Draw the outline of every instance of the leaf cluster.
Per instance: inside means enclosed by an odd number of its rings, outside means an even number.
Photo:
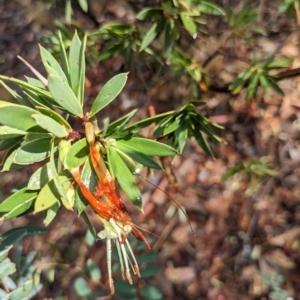
[[[276,75],[271,75],[270,72],[277,69],[284,68],[290,65],[293,60],[292,58],[286,58],[276,61],[275,62],[274,57],[265,62],[265,61],[260,62],[254,59],[249,67],[238,75],[236,79],[232,83],[229,87],[233,94],[238,94],[246,86],[247,90],[245,98],[247,101],[256,96],[259,87],[262,87],[265,93],[267,93],[269,89],[272,89],[283,96],[284,93],[278,85],[276,81]]]
[[[17,227],[8,231],[1,235],[0,240],[1,241],[0,248],[0,299],[7,300],[32,299],[42,288],[42,284],[40,284],[40,271],[33,265],[33,261],[36,257],[37,253],[33,251],[29,253],[24,257],[22,257],[23,248],[21,244],[22,239],[26,237],[30,237],[46,233],[44,228],[37,226],[27,226],[23,227]],[[16,246],[12,262],[8,256],[8,253],[15,244]]]

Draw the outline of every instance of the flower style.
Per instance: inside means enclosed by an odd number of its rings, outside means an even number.
[[[133,252],[127,238],[132,229],[132,225],[126,225],[124,226],[112,218],[108,221],[100,217],[101,220],[104,226],[104,230],[100,231],[98,234],[99,238],[106,239],[107,253],[107,265],[108,271],[109,283],[111,294],[114,294],[114,286],[112,277],[111,260],[111,242],[112,240],[116,243],[120,262],[121,266],[121,272],[123,280],[127,279],[130,284],[134,283],[133,282],[129,265],[130,264],[134,274],[141,278],[140,274],[139,267]],[[129,252],[130,255],[128,255],[126,250],[125,243]],[[123,268],[125,264],[125,269]]]

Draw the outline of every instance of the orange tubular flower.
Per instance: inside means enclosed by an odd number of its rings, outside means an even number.
[[[90,157],[93,168],[98,178],[98,183],[93,194],[85,185],[80,178],[80,169],[76,168],[71,170],[72,175],[83,195],[103,223],[104,229],[97,235],[102,239],[106,239],[107,249],[108,272],[110,289],[112,295],[114,292],[114,288],[111,267],[111,240],[114,240],[117,246],[121,267],[121,271],[123,279],[127,279],[130,284],[133,283],[130,271],[130,264],[133,270],[133,273],[140,277],[139,267],[136,260],[127,238],[131,232],[137,239],[145,242],[150,250],[150,246],[144,236],[132,222],[125,206],[122,202],[122,199],[116,194],[115,187],[115,182],[108,170],[99,151],[95,145],[95,136],[92,123],[86,122],[85,125],[86,136],[90,149]],[[127,254],[125,244],[126,243],[130,255]]]

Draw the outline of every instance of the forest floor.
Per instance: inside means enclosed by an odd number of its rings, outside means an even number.
[[[209,91],[204,93],[201,100],[207,103],[203,111],[214,121],[223,125],[224,129],[217,132],[224,141],[220,143],[211,141],[215,159],[209,158],[193,140],[189,141],[182,155],[176,157],[171,166],[176,182],[176,187],[169,184],[168,178],[163,172],[157,172],[150,180],[167,192],[185,209],[188,219],[183,215],[174,202],[158,189],[145,182],[139,182],[143,192],[144,214],[140,213],[130,205],[126,203],[137,224],[146,225],[147,230],[159,236],[150,238],[153,250],[159,252],[159,257],[153,264],[160,266],[162,270],[155,277],[140,280],[135,286],[158,285],[162,291],[165,299],[200,299],[223,300],[272,299],[300,299],[300,110],[300,76],[279,81],[285,96],[271,92],[267,95],[260,93],[256,103],[250,105],[244,101],[244,91],[233,98],[232,94]],[[62,211],[50,226],[48,235],[25,240],[26,251],[35,250],[41,253],[37,266],[55,262],[57,266],[54,282],[49,282],[49,269],[42,270],[44,288],[36,299],[56,299],[58,290],[68,299],[81,299],[74,291],[73,282],[83,271],[86,259],[90,258],[100,266],[103,276],[100,283],[89,281],[90,288],[100,288],[109,294],[106,278],[105,242],[100,241],[92,246],[87,246],[85,223],[74,213]],[[52,17],[63,18],[63,8],[51,12],[40,11],[34,2],[27,1],[30,5],[22,5],[20,1],[0,0],[0,73],[20,78],[30,73],[15,57],[21,55],[35,67],[41,69],[37,43],[43,43],[43,38],[53,27]],[[148,116],[148,104],[153,105],[158,112],[174,108],[181,100],[170,101],[176,92],[176,86],[163,82],[163,89],[155,87],[146,90],[139,75],[131,73],[125,91],[103,114],[110,116],[112,120],[134,108],[139,107],[137,118]],[[288,30],[270,41],[261,40],[262,51],[278,48],[277,55],[295,57],[292,68],[298,68],[300,64],[299,31]],[[123,61],[120,57],[108,61],[105,68],[99,64],[87,71],[87,92],[89,100],[95,97],[102,85],[122,68]],[[277,172],[276,176],[256,176],[249,172],[239,173],[222,182],[222,176],[231,168],[241,163],[250,164],[252,159],[268,163]],[[0,190],[5,197],[18,184],[27,179],[37,167],[32,166],[28,168],[0,174]],[[39,215],[11,220],[1,225],[1,233],[15,226],[29,225],[33,223],[42,225],[42,219]],[[217,74],[223,70],[231,72],[232,67],[229,61],[217,56],[207,67],[211,74]],[[82,18],[85,26],[92,27],[93,23],[75,12],[75,17]],[[94,225],[100,230],[97,220],[90,210],[89,215]],[[7,100],[9,96],[0,88],[0,98]],[[109,13],[118,18],[118,11],[111,7]],[[243,45],[238,45],[241,56],[243,54]],[[142,248],[137,257],[148,250]],[[98,299],[110,299],[109,295]],[[279,298],[287,295],[292,298]],[[114,299],[123,299],[115,295]]]

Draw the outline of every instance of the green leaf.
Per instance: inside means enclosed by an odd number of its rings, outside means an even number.
[[[206,153],[212,157],[214,157],[214,156],[209,145],[209,144],[203,136],[200,131],[200,128],[196,127],[195,129],[191,129],[192,132],[198,144]]]
[[[141,52],[148,47],[151,42],[161,33],[164,27],[165,23],[165,19],[163,18],[159,21],[154,23],[144,37],[140,47],[140,52]]]
[[[177,119],[171,119],[170,122],[167,123],[163,126],[160,125],[162,124],[158,124],[154,132],[154,137],[163,136],[165,136],[173,132],[179,128],[181,121],[181,119],[179,118]]]
[[[18,93],[13,90],[1,80],[0,79],[0,83],[16,100],[22,105],[27,106],[27,103],[26,102]]]
[[[38,106],[49,108],[52,108],[52,105],[51,105],[49,100],[42,96],[37,93],[36,92],[26,88],[22,88],[22,89],[24,93],[27,97],[30,102],[31,102],[33,106],[37,107]]]
[[[16,289],[10,293],[8,294],[10,300],[16,300],[25,299],[30,295],[33,288],[33,280],[28,280],[21,286]]]
[[[72,9],[71,0],[66,0],[65,3],[65,16],[67,24],[71,24],[71,21],[72,17],[71,17],[73,12]]]
[[[22,265],[20,269],[18,271],[20,275],[24,275],[24,274],[29,267],[33,264],[33,260],[36,258],[37,254],[37,252],[35,251],[31,251],[31,253],[30,251],[22,261]]]
[[[78,1],[80,6],[83,11],[87,13],[88,9],[88,4],[87,0],[80,0]]]
[[[88,259],[86,263],[86,266],[89,272],[90,276],[93,280],[98,281],[101,279],[101,273],[99,268],[97,264],[96,264],[90,259]]]
[[[164,44],[164,48],[165,54],[167,57],[171,54],[172,48],[174,42],[173,33],[173,26],[174,26],[173,22],[169,21],[168,21],[166,25],[165,31]]]
[[[81,57],[80,52],[81,54],[81,42],[78,36],[76,30],[75,33],[72,39],[69,51],[69,59],[70,77],[70,81],[72,89],[75,95],[78,95],[78,91],[80,75],[80,70],[81,60],[80,62]]]
[[[50,139],[46,138],[42,138],[44,139],[35,140],[22,145],[16,153],[14,161],[18,164],[25,165],[31,164],[35,162],[41,161],[50,156]]]
[[[211,15],[225,15],[224,10],[220,7],[219,6],[214,4],[210,2],[205,1],[201,1],[197,6],[198,10],[201,12]]]
[[[170,111],[165,113],[164,113],[156,115],[157,116],[147,118],[137,122],[131,125],[126,128],[126,131],[130,132],[135,133],[139,132],[141,129],[146,127],[154,123],[158,122],[171,115],[174,114],[174,111]]]
[[[28,142],[35,141],[33,140],[47,139],[51,139],[52,137],[53,136],[49,133],[44,132],[46,133],[30,132],[28,132],[25,136],[24,140]]]
[[[70,82],[70,78],[69,77],[70,71],[69,67],[68,60],[66,52],[62,38],[61,32],[59,30],[58,32],[59,43],[60,49],[60,55],[62,64],[62,68],[68,80],[68,82]]]
[[[0,219],[3,220],[15,217],[20,215],[28,210],[37,196],[37,192],[35,191],[27,191],[26,188],[23,188],[6,199],[0,204],[0,212],[7,212]]]
[[[282,90],[271,76],[265,76],[266,80],[267,78],[268,84],[273,90],[282,95],[284,95],[284,92]]]
[[[246,96],[246,100],[250,100],[253,96],[256,96],[258,85],[260,74],[257,72],[251,80],[248,86]]]
[[[193,38],[197,33],[197,27],[191,16],[186,12],[184,12],[179,14],[184,27],[191,35]]]
[[[64,165],[66,169],[72,169],[81,166],[86,160],[89,154],[89,147],[86,139],[84,138],[83,138],[72,145],[67,153],[64,161]]]
[[[58,212],[61,205],[60,206],[60,202],[56,202],[55,204],[48,209],[47,210],[44,217],[43,224],[46,226],[48,226],[53,220],[57,214],[57,212]]]
[[[46,49],[40,45],[39,44],[41,59],[42,57],[42,61],[47,71],[47,66],[49,66],[53,69],[54,69],[56,74],[64,81],[67,81],[67,78],[64,72],[59,64],[50,52]]]
[[[150,21],[156,20],[162,17],[163,15],[163,11],[161,8],[147,7],[143,9],[142,9],[136,16],[137,19],[141,21],[147,21],[152,20]]]
[[[85,72],[86,68],[85,63],[85,52],[87,40],[87,36],[85,33],[83,40],[80,51],[79,64],[79,75],[78,92],[77,96],[81,104],[82,105],[83,105],[84,99],[85,79]]]
[[[73,210],[74,202],[74,189],[71,185],[70,178],[65,174],[70,174],[66,171],[59,175],[58,175],[56,166],[54,158],[54,140],[53,138],[51,145],[50,164],[50,168],[53,175],[53,180],[60,197],[65,208],[72,211]]]
[[[9,150],[5,155],[3,159],[3,166],[2,171],[10,171],[18,169],[23,167],[23,165],[21,165],[14,163],[14,159],[17,152],[19,148],[19,145],[15,145],[13,148],[9,149]]]
[[[94,191],[95,187],[96,186],[98,182],[98,178],[94,171],[89,158],[85,162],[80,175],[81,180],[90,191]],[[87,203],[79,188],[78,187],[76,188],[75,201],[77,209],[79,215],[83,212],[87,205]]]
[[[72,90],[68,84],[59,77],[56,75],[50,74],[48,78],[49,88],[49,90],[57,104],[64,108],[67,112],[75,116],[77,116],[82,118],[83,116],[82,108],[77,98]]]
[[[182,153],[183,150],[185,145],[188,138],[188,129],[186,124],[183,124],[176,130],[175,135],[178,136],[178,152],[181,153]]]
[[[239,172],[244,169],[244,165],[243,164],[239,164],[234,167],[230,169],[222,176],[221,180],[224,181],[226,180],[235,174]]]
[[[162,168],[158,163],[149,156],[141,152],[136,150],[136,149],[125,144],[120,143],[118,144],[117,145],[117,149],[121,150],[121,152],[123,152],[137,162],[145,166],[149,166],[148,167],[161,170]],[[119,151],[118,150],[118,154],[123,158]]]
[[[164,298],[161,289],[159,287],[151,286],[145,286],[140,290],[141,294],[144,298],[145,299],[158,300],[162,300]]]
[[[43,128],[57,137],[62,138],[68,136],[68,133],[66,129],[52,118],[45,115],[37,114],[33,114],[32,117],[39,126]]]
[[[34,121],[31,116],[37,113],[37,111],[22,105],[14,104],[3,101],[0,100],[0,122],[4,125],[24,131],[28,131],[37,127],[36,123]]]
[[[5,150],[15,145],[21,141],[22,137],[15,137],[17,138],[7,139],[9,140],[4,140],[0,141],[0,151]]]
[[[16,272],[16,267],[14,263],[12,263],[8,258],[1,262],[0,263],[0,281],[1,281],[6,277]]]
[[[87,283],[83,277],[80,277],[76,279],[74,283],[74,288],[76,292],[79,297],[88,297],[90,296],[92,292],[89,287]]]
[[[91,117],[97,113],[115,99],[119,94],[125,85],[127,80],[128,74],[129,73],[122,73],[115,76],[108,81],[103,87],[96,98],[95,101],[92,106],[90,113],[90,117]]]
[[[141,277],[143,278],[147,278],[152,277],[156,275],[161,272],[161,266],[155,265],[147,265],[147,267],[144,267],[146,268],[140,270],[141,272]]]
[[[15,128],[13,128],[9,126],[0,126],[0,140],[1,140],[11,139],[19,136],[22,136],[26,134],[26,132]]]
[[[34,92],[43,97],[46,97],[46,99],[52,100],[51,94],[46,90],[44,89],[38,88],[26,82],[12,77],[8,77],[3,75],[0,75],[0,78],[4,80],[8,81],[17,85],[21,88],[24,89],[24,88]]]
[[[20,227],[16,228],[14,228],[4,233],[1,237],[0,252],[4,251],[10,248],[19,242],[22,238],[26,236],[27,232],[26,230],[20,230]]]
[[[39,212],[43,211],[53,206],[60,198],[60,196],[55,186],[53,179],[50,181],[45,185],[43,187],[39,193],[35,202],[34,207],[34,212],[35,214]]]
[[[266,67],[268,69],[275,69],[287,67],[291,64],[294,59],[292,58],[285,58],[277,61],[273,61],[267,64]]]
[[[141,195],[140,190],[139,190],[132,174],[126,165],[117,153],[111,146],[107,150],[109,166],[111,172],[113,176],[117,178],[118,182],[125,193],[128,197],[134,204],[136,206],[140,209],[142,209]]]
[[[138,298],[136,297],[137,293],[137,291],[136,287],[129,284],[128,282],[124,281],[117,281],[115,284],[115,286],[116,294],[123,299],[137,300]]]
[[[127,140],[119,140],[114,142],[112,145],[119,149],[119,145],[123,145],[131,147],[142,153],[146,155],[153,156],[173,156],[177,154],[177,151],[173,148],[167,145],[157,142],[156,141],[144,138],[132,137],[131,139]]]
[[[38,79],[27,76],[24,77],[26,78],[28,83],[31,85],[32,85],[41,89],[45,89],[45,85],[39,80]]]
[[[8,255],[9,250],[14,246],[12,245],[9,246],[5,248],[6,249],[0,251],[0,262],[2,262]]]
[[[152,262],[158,259],[159,255],[158,251],[152,250],[151,250],[143,253],[138,256],[137,260],[139,264],[144,264]]]
[[[42,114],[52,118],[53,119],[65,127],[70,130],[72,129],[71,125],[68,123],[66,119],[65,119],[60,115],[52,109],[47,108],[43,107],[37,107],[38,111],[40,111]]]
[[[129,113],[119,118],[115,121],[109,124],[106,131],[106,135],[111,135],[114,131],[123,129],[124,126],[128,124],[134,115],[136,114],[137,110],[136,108]]]
[[[136,172],[136,166],[133,160],[133,159],[123,152],[117,148],[115,148],[115,150],[119,155],[122,159],[131,172],[134,173]]]

